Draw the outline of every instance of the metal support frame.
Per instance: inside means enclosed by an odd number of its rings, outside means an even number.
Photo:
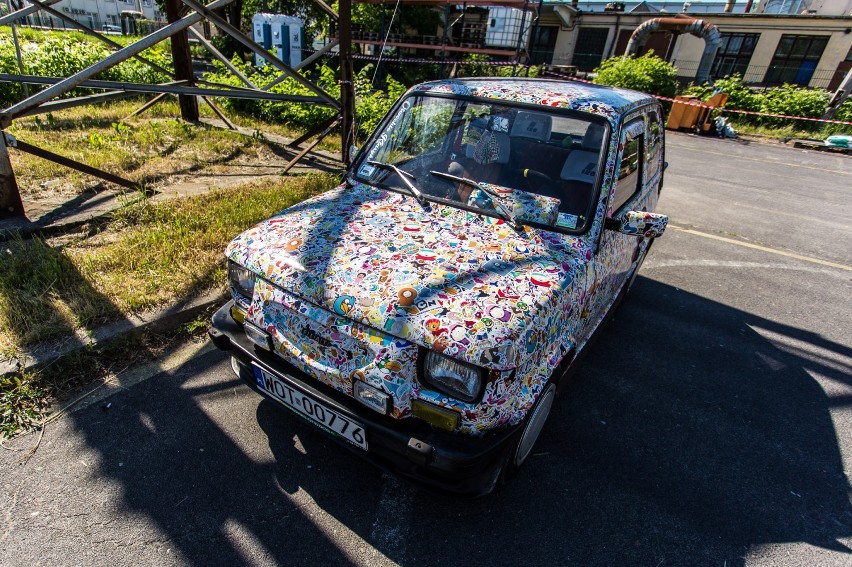
[[[230,129],[237,129],[210,97],[219,97],[321,104],[336,109],[335,115],[292,143],[293,148],[314,136],[319,137],[289,162],[285,171],[291,168],[338,125],[343,124],[342,151],[344,161],[348,162],[354,124],[354,92],[351,53],[351,0],[340,0],[338,13],[323,0],[312,0],[339,26],[339,38],[292,67],[264,49],[214,12],[231,4],[234,0],[203,0],[165,0],[169,24],[126,46],[122,46],[111,39],[51,7],[61,0],[31,0],[30,5],[1,17],[0,25],[8,25],[39,11],[44,11],[112,47],[115,51],[100,61],[67,77],[58,78],[26,75],[21,61],[19,75],[0,73],[0,81],[48,86],[0,112],[0,130],[6,129],[15,119],[79,106],[132,97],[146,92],[157,95],[129,116],[137,116],[169,95],[176,95],[187,104],[182,104],[182,117],[197,120],[197,96],[201,98]],[[262,57],[282,74],[260,89],[208,41],[190,26],[205,20],[211,22],[250,51]],[[194,78],[187,41],[189,33],[193,36],[245,86],[226,85]],[[341,95],[339,100],[297,72],[339,46]],[[24,214],[23,207],[5,143],[4,133],[0,132],[0,219]],[[174,80],[168,83],[146,84],[96,80],[95,76],[131,58]],[[24,142],[16,142],[16,148],[122,186],[136,188],[139,184]],[[168,69],[140,55],[147,49],[170,37],[175,70]],[[312,95],[289,95],[270,92],[271,88],[290,77],[310,91]],[[105,92],[63,99],[58,98],[77,88],[101,90]],[[184,6],[190,9],[190,13],[180,14]]]
[[[175,79],[184,80],[192,85],[194,78],[188,34],[185,28],[173,34],[170,39],[170,45],[175,73]],[[196,122],[200,117],[197,97],[183,94],[178,96],[179,105],[182,118],[187,121]],[[168,21],[172,23],[177,22],[181,16],[181,0],[165,0],[165,9]]]
[[[27,143],[20,140],[17,140],[14,146],[17,149],[54,162],[100,178],[105,180],[127,188],[134,189],[140,188],[139,184],[94,167],[60,155]]]
[[[350,162],[350,149],[355,140],[354,105],[354,92],[352,58],[351,25],[351,0],[338,0],[340,56],[340,77],[341,99],[340,104],[342,137],[342,158],[345,165]]]
[[[258,89],[241,71],[235,67],[231,61],[220,52],[200,33],[190,26],[188,32],[200,43],[215,57],[221,62],[238,78],[248,87],[252,89]]]
[[[296,155],[283,169],[282,173],[286,173],[300,160],[326,137],[341,120],[342,116],[336,116],[334,121],[325,128],[317,137],[314,141]]]
[[[202,95],[227,98],[248,99],[324,104],[324,100],[319,97],[304,95],[291,95],[243,89],[220,89],[196,87],[174,83],[152,84],[97,80],[85,80],[76,85],[75,88],[88,88],[115,91],[119,90],[138,93],[164,93],[176,95]],[[62,78],[12,75],[0,73],[0,82],[5,81],[26,82],[32,84],[52,85],[56,86],[66,80]],[[19,113],[16,118],[37,107],[33,106],[29,109]]]
[[[288,75],[299,83],[315,93],[328,104],[336,108],[340,108],[340,102],[322,89],[309,81],[296,72],[288,65],[256,43],[248,38],[238,29],[213,12],[214,4],[221,2],[229,3],[234,0],[218,0],[212,4],[205,6],[194,0],[182,0],[185,4],[209,20],[248,49],[282,72]]]

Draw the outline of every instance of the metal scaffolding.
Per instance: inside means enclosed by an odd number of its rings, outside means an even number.
[[[205,5],[196,0],[165,0],[168,25],[124,47],[52,7],[59,0],[29,0],[30,5],[0,17],[0,25],[8,25],[41,10],[98,39],[116,50],[104,59],[66,78],[5,74],[0,74],[0,81],[48,86],[0,112],[0,219],[23,216],[24,210],[7,147],[12,147],[126,187],[136,187],[133,182],[15,139],[4,131],[17,119],[42,113],[149,93],[158,95],[133,114],[137,114],[167,95],[177,95],[184,120],[197,121],[199,117],[197,97],[201,97],[229,127],[234,127],[210,97],[236,98],[319,104],[333,108],[336,112],[332,118],[290,144],[294,149],[312,137],[317,138],[288,164],[288,170],[340,122],[343,133],[341,150],[344,162],[348,162],[354,122],[354,92],[352,80],[351,37],[351,0],[339,0],[337,13],[321,0],[312,0],[331,18],[339,33],[337,40],[305,60],[298,67],[292,67],[247,37],[237,28],[214,12],[230,4],[235,0],[217,0]],[[207,20],[250,51],[260,56],[281,73],[275,80],[260,89],[235,68],[227,58],[189,26]],[[239,87],[194,78],[188,40],[190,32],[217,59],[221,61],[244,85]],[[302,76],[298,70],[339,45],[341,94],[338,99]],[[161,84],[146,84],[96,80],[95,76],[133,57],[172,80]],[[174,69],[166,69],[142,56],[142,51],[170,38]],[[290,77],[311,92],[310,96],[273,93],[271,87]],[[72,98],[58,98],[76,88],[96,89],[105,92]]]

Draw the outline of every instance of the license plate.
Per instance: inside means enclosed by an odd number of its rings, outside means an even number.
[[[272,398],[280,402],[290,409],[307,418],[320,427],[334,434],[342,437],[351,443],[364,450],[368,449],[363,426],[313,398],[303,393],[289,385],[279,377],[254,364],[253,369],[258,387]]]

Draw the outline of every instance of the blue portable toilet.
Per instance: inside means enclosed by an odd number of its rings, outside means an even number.
[[[293,67],[299,64],[303,60],[304,30],[304,21],[298,18],[277,14],[256,13],[252,18],[253,35],[254,41],[283,61]],[[255,54],[255,64],[260,67],[264,66],[266,61],[261,57]]]

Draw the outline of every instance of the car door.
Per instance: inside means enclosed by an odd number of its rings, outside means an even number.
[[[603,230],[598,248],[591,263],[586,307],[582,315],[587,318],[586,336],[592,333],[609,310],[630,274],[631,268],[638,254],[641,238],[610,230]],[[647,158],[646,143],[647,135],[644,116],[640,115],[627,121],[619,133],[619,154],[616,160],[615,188],[610,194],[607,218],[613,218],[625,210],[648,210],[648,185],[646,181]]]

